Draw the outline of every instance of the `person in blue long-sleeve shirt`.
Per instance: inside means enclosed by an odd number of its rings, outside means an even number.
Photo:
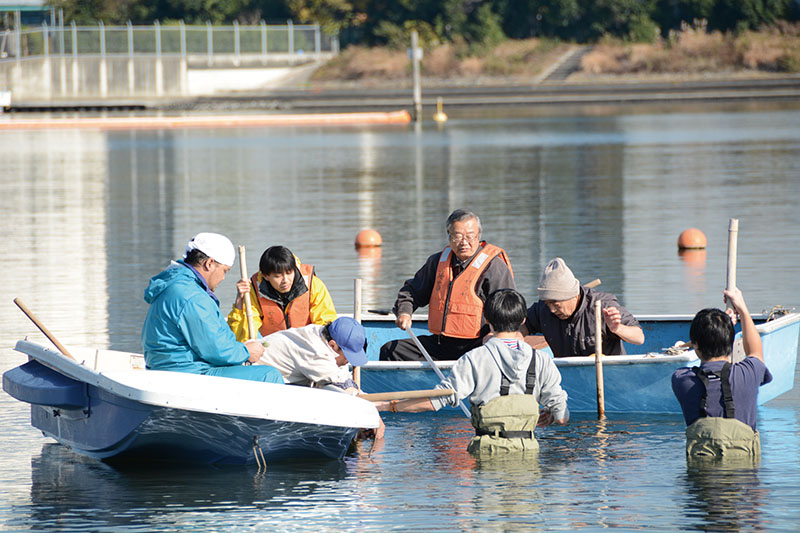
[[[237,341],[220,310],[219,301],[214,291],[233,265],[235,257],[233,245],[227,237],[213,233],[200,233],[189,242],[183,259],[172,263],[168,268],[152,278],[144,293],[144,299],[150,306],[142,329],[142,342],[147,369],[177,371],[283,384],[283,378],[277,369],[265,365],[249,366],[245,364],[257,361],[265,349],[259,341],[243,343]]]

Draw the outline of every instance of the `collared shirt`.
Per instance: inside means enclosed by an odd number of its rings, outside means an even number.
[[[563,320],[554,315],[543,301],[536,302],[528,310],[526,320],[527,327],[530,334],[543,334],[555,357],[592,355],[596,350],[594,305],[597,300],[602,301],[602,307],[616,307],[620,312],[622,324],[639,327],[639,322],[629,311],[620,305],[615,295],[581,287],[580,292],[581,297],[578,307],[569,319]],[[603,320],[602,333],[603,355],[619,355],[626,354],[621,339],[610,331],[607,324]]]

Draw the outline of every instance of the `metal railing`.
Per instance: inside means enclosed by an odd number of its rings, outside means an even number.
[[[58,25],[24,29],[17,28],[0,32],[0,61],[19,61],[29,58],[55,56],[98,56],[175,55],[183,57],[202,58],[211,66],[220,58],[237,65],[244,59],[266,59],[279,55],[296,58],[309,55],[318,56],[322,53],[338,53],[338,37],[324,34],[319,25],[295,25],[290,21],[285,25],[267,25],[262,20],[261,24],[244,26],[235,22],[230,26],[186,25],[182,22],[172,25],[135,26],[129,23],[124,26],[106,26],[101,22],[96,26]]]

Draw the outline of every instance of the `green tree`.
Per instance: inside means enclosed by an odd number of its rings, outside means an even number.
[[[654,0],[594,0],[587,8],[583,15],[583,19],[576,36],[582,40],[593,40],[607,34],[624,38],[628,38],[639,30],[634,25],[647,24],[654,9]]]
[[[302,23],[319,23],[325,31],[331,33],[338,33],[343,27],[353,24],[354,6],[349,0],[288,0],[288,6],[296,21]]]
[[[772,24],[781,19],[787,18],[791,13],[792,5],[790,0],[717,0],[709,19],[709,28],[722,30],[743,29],[756,29],[765,24]]]

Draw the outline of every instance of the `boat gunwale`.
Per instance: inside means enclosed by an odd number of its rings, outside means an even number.
[[[286,385],[237,380],[235,384],[229,383],[232,378],[153,370],[96,371],[78,362],[70,360],[58,351],[28,340],[21,340],[16,343],[15,349],[50,369],[69,378],[94,386],[116,396],[157,408],[165,408],[207,414],[345,428],[376,428],[380,425],[377,411],[369,412],[368,406],[374,408],[370,402],[347,394],[308,387],[292,387],[283,389]],[[202,398],[208,398],[210,389],[216,388],[221,392],[236,393],[224,397],[223,405],[210,409],[186,401],[186,397],[172,389],[166,392],[156,387],[146,389],[120,381],[127,376],[151,375],[167,375],[174,381],[188,382],[202,380],[202,387],[193,389],[202,392]],[[294,402],[301,395],[321,395],[337,395],[320,397],[320,401],[314,403],[314,408],[305,410],[307,414],[301,417],[284,415],[288,406],[297,406]],[[275,386],[282,387],[282,391],[297,398],[277,399],[277,412],[270,412],[264,386],[271,388]],[[242,396],[258,396],[260,412],[256,412],[252,402],[242,400]],[[231,409],[234,404],[244,405],[245,409]],[[331,418],[337,423],[326,421]],[[346,423],[345,418],[352,419]]]

